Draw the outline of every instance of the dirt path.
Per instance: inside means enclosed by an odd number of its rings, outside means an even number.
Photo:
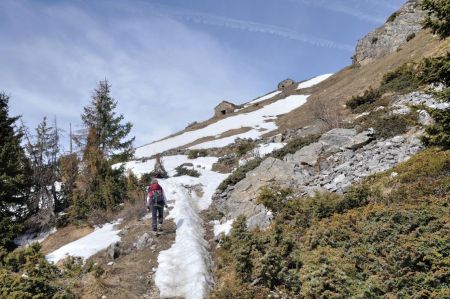
[[[111,299],[158,298],[159,294],[158,290],[154,284],[154,273],[158,265],[157,259],[160,252],[169,248],[173,244],[175,237],[175,231],[176,227],[173,221],[166,220],[163,226],[163,232],[155,237],[151,231],[151,218],[147,216],[138,220],[134,219],[123,223],[118,227],[121,229],[120,255],[117,259],[112,259],[106,250],[102,251],[91,257],[91,260],[106,271],[99,277],[95,277],[94,273],[88,273],[74,280],[66,282],[72,285],[81,298],[90,299],[98,298]],[[147,239],[142,237],[147,233],[148,240],[137,246],[137,241]]]

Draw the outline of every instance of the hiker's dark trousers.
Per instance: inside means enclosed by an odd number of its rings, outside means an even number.
[[[163,222],[163,218],[164,206],[151,205],[153,206],[151,207],[152,213],[152,230],[156,232],[157,228],[158,222],[161,226]]]

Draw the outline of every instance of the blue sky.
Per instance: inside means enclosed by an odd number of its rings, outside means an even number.
[[[95,0],[0,0],[0,89],[11,96],[11,114],[21,115],[28,126],[33,127],[45,116],[56,117],[60,126],[68,131],[70,121],[75,128],[81,126],[80,115],[98,81],[107,78],[112,85],[112,96],[119,102],[118,111],[134,124],[133,133],[136,137],[136,145],[141,145],[182,129],[190,122],[209,118],[215,105],[223,99],[238,103],[243,103],[274,90],[278,82],[288,77],[299,81],[324,73],[335,72],[349,64],[357,40],[383,23],[386,18],[403,4],[404,0],[154,0]]]

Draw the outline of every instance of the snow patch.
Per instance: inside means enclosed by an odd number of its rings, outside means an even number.
[[[325,74],[313,78],[304,82],[300,83],[297,88],[297,90],[302,89],[308,88],[318,84],[332,76],[334,74]]]
[[[234,219],[232,219],[227,221],[222,224],[218,221],[213,221],[214,227],[214,236],[216,237],[223,233],[223,234],[228,235],[231,230]]]
[[[243,127],[250,127],[254,128],[247,132],[240,134],[211,141],[206,142],[190,147],[192,149],[203,149],[219,147],[223,147],[233,143],[236,138],[243,138],[259,139],[264,134],[277,129],[277,125],[273,122],[277,116],[287,113],[301,106],[306,103],[308,96],[304,95],[292,95],[253,112],[241,114],[233,117],[227,118],[220,122],[216,123],[219,127],[217,129],[223,130],[218,133],[206,135],[204,136],[214,136],[232,129],[237,129]]]
[[[193,131],[189,131],[182,134],[146,145],[136,149],[136,158],[148,157],[161,152],[191,143],[201,138],[209,136],[216,136],[233,129],[239,129],[245,127],[254,128],[246,133],[227,138],[219,144],[222,146],[227,145],[233,142],[236,137],[247,138],[257,138],[266,133],[277,129],[277,125],[273,122],[278,115],[285,114],[301,106],[306,103],[308,96],[304,95],[292,95],[273,103],[262,108],[252,112],[240,114],[223,119],[204,128]],[[211,147],[211,141],[191,148],[207,148]]]
[[[211,198],[217,187],[227,176],[227,174],[220,174],[209,170],[218,158],[210,158],[211,164],[203,169],[199,169],[202,175],[198,178],[184,176],[158,180],[165,191],[169,203],[175,202],[173,207],[166,219],[173,219],[177,226],[175,242],[170,249],[160,252],[158,259],[158,267],[155,274],[155,284],[159,289],[161,298],[181,297],[190,299],[205,298],[212,285],[213,281],[210,273],[211,259],[209,253],[209,244],[204,238],[203,222],[198,213],[210,206]],[[199,197],[194,192],[190,192],[185,186],[198,185],[202,186],[203,195]]]
[[[252,104],[258,103],[274,97],[277,95],[282,93],[282,91],[275,91],[273,92],[268,94],[264,96],[258,98],[252,101],[247,104],[246,105],[246,106],[250,106]]]
[[[176,171],[175,169],[176,167],[185,163],[192,163],[197,170],[204,169],[211,169],[212,165],[217,162],[217,158],[213,157],[201,157],[194,159],[190,159],[185,155],[175,155],[171,156],[165,156],[161,157],[162,162],[169,176],[175,175]],[[132,171],[137,177],[141,177],[144,174],[153,171],[156,159],[150,159],[143,161],[132,161],[113,165],[114,168],[118,168],[122,165],[124,166],[126,171]]]
[[[100,251],[106,249],[110,245],[116,242],[120,241],[119,232],[121,231],[115,229],[115,226],[121,222],[119,219],[117,222],[104,224],[103,226],[95,229],[95,231],[87,235],[86,236],[68,244],[67,244],[46,256],[46,259],[50,262],[56,263],[61,260],[67,257],[67,256],[80,257],[84,259],[87,259]]]

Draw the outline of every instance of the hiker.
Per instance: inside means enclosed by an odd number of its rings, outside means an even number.
[[[159,182],[154,178],[148,188],[147,202],[146,202],[148,210],[151,210],[152,216],[152,229],[155,233],[158,229],[158,222],[160,226],[160,230],[162,230],[161,226],[163,222],[163,215],[164,207],[167,208],[166,199],[164,192],[162,188],[158,183]]]

